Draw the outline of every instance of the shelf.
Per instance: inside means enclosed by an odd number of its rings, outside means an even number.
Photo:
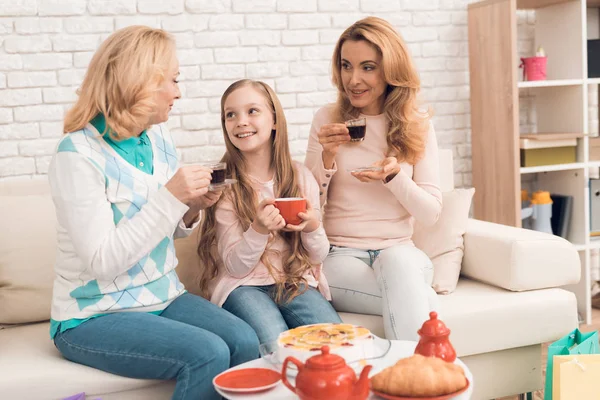
[[[517,0],[517,9],[532,9],[541,8],[557,4],[565,3],[570,2],[576,0]],[[591,3],[599,3],[600,1],[594,0],[588,0],[588,5]]]
[[[518,88],[529,88],[548,87],[571,86],[582,85],[584,81],[583,79],[565,79],[561,80],[548,80],[532,81],[528,81],[518,82]]]
[[[589,167],[600,167],[600,161],[589,161],[587,165]]]
[[[577,0],[517,0],[517,9],[532,9],[541,8],[557,4],[565,3],[575,1]],[[600,7],[600,0],[587,0],[585,5],[589,8]]]
[[[586,132],[590,130],[588,116],[590,106],[588,90],[593,85],[600,87],[600,77],[587,77],[587,28],[597,28],[597,10],[585,7],[600,7],[600,0],[485,0],[475,3],[470,0],[468,7],[468,25],[472,162],[472,183],[478,194],[474,199],[474,218],[517,227],[521,222],[520,189],[537,190],[572,196],[572,206],[568,240],[578,252],[582,278],[577,284],[565,286],[576,296],[578,311],[586,321],[591,321],[590,265],[589,248],[600,248],[600,241],[590,243],[589,233],[590,195],[587,167],[600,165],[600,161],[588,161],[588,156],[594,152],[587,136],[576,141],[576,156],[563,164],[518,168],[520,156],[520,130],[536,132]],[[519,82],[523,71],[515,68],[523,54],[533,55],[541,44],[549,57],[547,65],[547,80]],[[521,29],[524,16],[529,22],[526,29]],[[526,13],[515,12],[515,8],[534,11]]]
[[[567,164],[563,164],[549,165],[530,167],[520,167],[520,173],[523,174],[538,173],[545,172],[560,171],[581,169],[585,168],[586,164],[584,163],[571,163]]]

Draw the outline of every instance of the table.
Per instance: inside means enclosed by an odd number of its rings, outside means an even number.
[[[232,400],[296,400],[299,398],[293,393],[280,381],[278,385],[268,391],[254,394],[247,394],[231,393],[216,389],[225,399]],[[417,342],[411,341],[402,341],[392,340],[390,349],[388,353],[381,361],[378,370],[372,370],[370,374],[371,376],[379,372],[381,369],[392,365],[401,358],[410,357],[414,352]],[[469,400],[472,395],[474,383],[472,374],[464,363],[457,358],[456,363],[462,366],[470,383],[469,388],[463,393],[452,398],[452,400]],[[261,359],[257,359],[237,366],[231,369],[250,368],[267,368],[276,369],[272,365],[265,360]],[[381,398],[371,393],[369,397],[370,400],[376,400]],[[295,384],[294,378],[288,377],[293,386]]]

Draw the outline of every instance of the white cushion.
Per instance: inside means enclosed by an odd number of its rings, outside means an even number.
[[[62,357],[50,339],[49,332],[49,323],[39,323],[10,328],[0,329],[0,397],[4,399],[34,400],[43,399],[60,399],[85,391],[89,398],[100,397],[104,400],[107,394],[133,391],[127,395],[115,396],[120,399],[140,398],[135,395],[135,390],[154,386],[153,396],[142,397],[149,400],[169,399],[174,386],[173,382],[125,378],[68,361]]]
[[[513,291],[520,291],[563,286],[579,282],[581,273],[581,264],[578,252],[571,243],[561,237],[541,232],[502,225],[471,219],[468,223],[466,232],[464,236],[465,246],[461,275]]]
[[[455,290],[459,278],[463,256],[464,245],[463,236],[466,230],[472,198],[476,189],[457,189],[443,193],[443,207],[438,221],[433,226],[424,226],[416,221],[412,238],[416,247],[420,249],[431,259],[434,269],[434,274],[432,286],[437,293],[448,294]]]
[[[467,279],[460,279],[456,290],[449,295],[439,296],[440,304],[440,318],[451,331],[450,340],[460,357],[489,352],[538,344],[555,340],[577,327],[576,299],[573,293],[558,288],[519,292],[513,292]],[[384,336],[382,317],[347,313],[339,313],[344,322],[363,325],[379,336]]]
[[[51,295],[54,276],[54,265],[56,257],[56,220],[54,208],[46,179],[24,180],[0,184],[0,222],[11,229],[0,229],[0,324],[24,323],[48,320],[50,316]]]

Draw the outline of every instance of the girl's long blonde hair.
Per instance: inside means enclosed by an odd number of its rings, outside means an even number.
[[[342,33],[335,47],[332,60],[332,80],[338,91],[337,101],[334,110],[335,119],[340,122],[357,117],[360,111],[352,106],[345,92],[341,75],[342,62],[341,57],[341,49],[345,41],[365,41],[372,45],[382,56],[383,75],[387,85],[385,94],[384,112],[387,118],[389,126],[387,135],[388,151],[388,156],[394,156],[400,161],[405,161],[414,165],[424,153],[431,115],[430,111],[423,112],[419,110],[417,96],[420,89],[420,80],[406,45],[401,37],[387,21],[376,17],[368,17],[354,23]]]
[[[136,135],[150,125],[149,121],[155,107],[154,94],[163,80],[175,53],[175,43],[171,36],[165,31],[144,26],[131,26],[116,31],[104,41],[94,55],[78,92],[79,97],[75,104],[66,114],[64,124],[64,133],[74,132],[81,129],[98,114],[102,113],[106,119],[106,126],[110,128],[109,133],[114,138],[125,139]]]
[[[234,83],[227,88],[221,99],[221,123],[227,151],[221,160],[227,164],[227,176],[237,180],[237,183],[225,192],[217,204],[205,210],[200,230],[200,239],[197,251],[203,267],[200,272],[199,285],[203,296],[208,297],[210,284],[218,275],[222,261],[218,255],[216,239],[216,223],[215,212],[220,201],[227,197],[231,202],[245,232],[256,217],[256,209],[259,201],[248,177],[246,161],[242,152],[232,144],[226,129],[224,108],[226,100],[231,93],[244,86],[250,86],[262,94],[274,116],[275,126],[271,136],[271,167],[275,172],[275,197],[302,197],[298,174],[291,157],[288,142],[287,126],[283,109],[276,95],[269,85],[259,81],[244,79]],[[312,266],[307,250],[303,247],[300,237],[300,232],[281,232],[274,234],[279,235],[290,245],[291,253],[283,261],[283,274],[276,273],[269,258],[284,256],[273,251],[266,251],[261,257],[261,261],[267,268],[276,283],[276,302],[290,301],[308,287],[304,275]],[[271,233],[269,241],[274,240],[275,236]]]

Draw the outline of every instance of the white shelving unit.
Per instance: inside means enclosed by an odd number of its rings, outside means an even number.
[[[600,249],[600,240],[590,239],[590,197],[589,190],[590,168],[600,168],[600,161],[589,161],[588,87],[600,84],[600,78],[587,78],[587,39],[600,37],[598,12],[599,0],[485,0],[469,5],[469,48],[470,58],[473,183],[476,188],[474,211],[476,218],[520,227],[521,189],[544,190],[553,193],[574,196],[568,238],[579,252],[582,272],[580,283],[565,288],[574,292],[578,301],[578,310],[585,323],[591,323],[591,299],[590,250]],[[584,133],[584,137],[577,140],[576,163],[520,168],[519,137],[520,133],[561,133],[565,132]],[[546,81],[521,82],[522,70],[518,69],[520,62],[517,22],[518,10],[535,10],[534,51],[542,45],[548,57]],[[531,115],[533,129],[531,132],[521,132],[519,121]]]
[[[547,87],[570,86],[582,85],[585,82],[581,79],[565,79],[561,80],[556,80],[534,81],[526,81],[518,82],[518,88],[526,88]]]

